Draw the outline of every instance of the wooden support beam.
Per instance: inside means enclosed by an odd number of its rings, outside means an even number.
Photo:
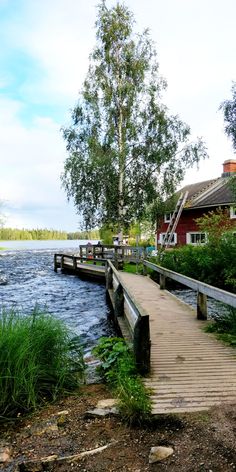
[[[160,289],[165,289],[166,287],[166,277],[162,274],[160,274]]]
[[[150,338],[149,317],[147,316],[142,316],[138,318],[136,325],[134,326],[133,341],[134,354],[137,367],[140,374],[144,375],[150,371]]]
[[[111,267],[107,266],[106,269],[106,275],[105,273],[106,281],[106,290],[112,289],[113,286],[112,271]]]
[[[115,318],[119,317],[124,315],[124,295],[123,288],[121,284],[118,284],[118,285],[115,291],[114,292],[114,310]]]
[[[207,296],[204,294],[198,291],[197,294],[197,319],[202,320],[207,320]]]
[[[54,254],[54,272],[57,272],[57,256],[58,255]]]

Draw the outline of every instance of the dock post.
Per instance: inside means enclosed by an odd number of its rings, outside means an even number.
[[[141,316],[138,320],[135,326],[134,331],[133,343],[135,360],[138,370],[141,375],[144,375],[150,372],[150,338],[149,317],[147,316]]]
[[[124,315],[124,297],[123,288],[121,284],[119,284],[114,292],[114,310],[115,318],[119,317]]]
[[[77,260],[75,256],[73,256],[73,270],[76,271],[77,267]]]
[[[207,296],[204,294],[198,291],[197,294],[197,319],[202,320],[207,320]]]
[[[160,289],[165,289],[166,287],[166,278],[164,274],[160,274]]]
[[[112,289],[113,283],[112,271],[111,266],[110,268],[107,264],[106,269],[106,290]]]
[[[63,270],[64,266],[64,255],[61,255],[61,270]]]
[[[54,272],[57,272],[57,254],[54,254]]]

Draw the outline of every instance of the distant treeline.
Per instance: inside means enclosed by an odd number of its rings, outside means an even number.
[[[87,231],[73,232],[67,233],[67,239],[71,240],[74,239],[95,239],[99,240],[100,238],[100,234],[99,230],[90,230],[92,231]]]
[[[34,229],[30,230],[26,229],[6,228],[0,228],[0,239],[5,241],[10,240],[67,240],[67,233],[62,231],[53,230],[45,229]]]
[[[86,231],[66,233],[67,232],[48,229],[34,229],[30,230],[26,229],[6,228],[0,228],[0,240],[4,241],[11,240],[57,240],[88,239],[99,239],[99,230],[93,230],[88,232]]]

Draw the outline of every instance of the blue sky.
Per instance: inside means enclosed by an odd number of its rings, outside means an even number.
[[[66,156],[65,145],[60,130],[69,120],[69,111],[74,106],[88,67],[88,57],[95,42],[96,0],[0,0],[0,174],[0,200],[4,201],[4,211],[7,225],[21,227],[47,227],[69,230],[78,230],[79,219],[72,205],[67,203],[65,194],[60,185],[60,176]],[[193,137],[202,136],[207,143],[210,159],[202,163],[198,171],[194,169],[187,173],[184,184],[221,175],[222,163],[225,159],[235,158],[231,144],[224,134],[222,113],[218,109],[221,102],[230,97],[232,81],[236,79],[236,0],[127,0],[126,3],[134,13],[137,31],[141,32],[146,27],[150,28],[151,36],[156,44],[161,73],[169,84],[163,100],[172,113],[176,113],[190,125]],[[108,0],[107,5],[115,3]]]

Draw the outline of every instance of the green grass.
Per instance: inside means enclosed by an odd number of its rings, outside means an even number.
[[[142,264],[128,263],[124,263],[123,267],[123,271],[130,273],[138,274],[142,274],[143,272],[143,266]]]
[[[236,347],[236,309],[229,307],[227,313],[225,313],[221,316],[208,324],[205,329],[207,332],[211,332],[215,334],[217,338],[229,345]]]
[[[100,339],[98,344],[93,351],[96,356],[102,361],[99,369],[100,373],[110,386],[119,400],[119,410],[123,419],[131,424],[143,423],[149,421],[151,416],[151,404],[149,396],[149,393],[145,387],[140,376],[138,375],[133,356],[125,342],[122,338],[104,338],[106,337]]]
[[[62,392],[71,390],[78,387],[84,372],[83,358],[78,338],[73,338],[62,322],[49,315],[43,314],[35,310],[31,316],[23,316],[13,311],[9,312],[3,311],[0,318],[0,417],[15,417],[18,413],[27,412],[35,408],[43,402],[57,398]]]

